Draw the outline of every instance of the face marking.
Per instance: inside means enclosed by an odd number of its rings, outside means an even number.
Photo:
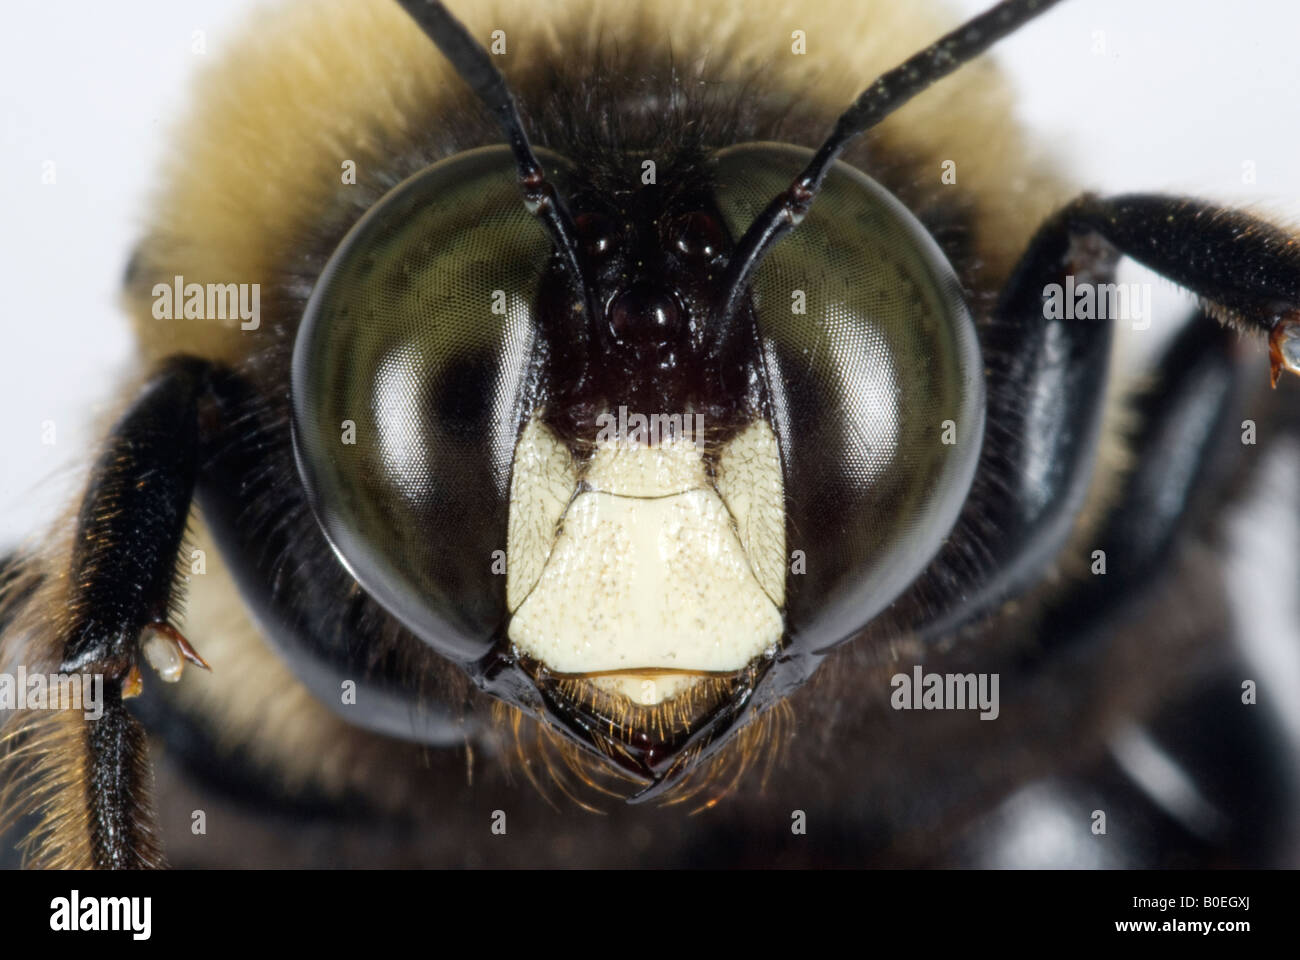
[[[786,570],[784,490],[777,437],[766,421],[756,420],[733,439],[719,456],[716,472],[716,488],[734,517],[741,544],[750,560],[756,580],[778,607],[784,607]]]
[[[682,439],[650,446],[630,444],[625,438],[599,442],[581,479],[566,448],[535,418],[522,434],[512,481],[506,591],[513,615],[507,635],[519,650],[557,674],[581,674],[605,691],[624,694],[635,704],[650,705],[670,699],[709,674],[737,672],[780,641],[783,629],[785,539],[781,469],[775,437],[765,421],[754,421],[719,454],[716,484],[710,479],[702,447]]]
[[[649,498],[662,497],[709,488],[709,482],[700,448],[690,441],[665,442],[649,448],[644,444],[634,445],[624,442],[598,443],[596,452],[583,477],[587,488],[616,496]]]
[[[540,578],[560,521],[576,489],[578,474],[570,452],[539,419],[533,418],[526,425],[516,448],[511,486],[507,536],[507,605],[511,612],[516,611]]]

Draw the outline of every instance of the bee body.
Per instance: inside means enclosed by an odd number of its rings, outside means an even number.
[[[1252,829],[1168,812],[1126,764],[1181,705],[1221,701],[1231,665],[1219,581],[1202,548],[1218,530],[1207,502],[1182,493],[1147,543],[1129,536],[1153,510],[1137,462],[1142,444],[1185,442],[1205,459],[1236,454],[1206,422],[1285,421],[1278,399],[1261,397],[1225,340],[1189,337],[1159,373],[1172,398],[1217,390],[1213,412],[1187,429],[1110,368],[1112,328],[1041,322],[1045,282],[1113,283],[1116,252],[1096,239],[1059,251],[1053,231],[1082,231],[1102,218],[1042,161],[1012,118],[1009,90],[987,59],[939,82],[849,146],[793,232],[752,281],[762,358],[666,359],[652,378],[603,357],[652,353],[667,336],[700,337],[711,291],[766,200],[788,183],[865,83],[929,44],[949,22],[937,3],[746,4],[474,3],[457,12],[506,77],[548,183],[572,206],[580,267],[603,296],[583,299],[532,217],[554,200],[520,203],[500,126],[395,2],[290,3],[262,16],[230,56],[203,74],[126,275],[124,302],[138,339],[141,377],[117,433],[146,405],[192,412],[194,498],[170,609],[156,610],[149,637],[178,627],[214,670],[163,686],[149,673],[131,711],[153,735],[159,842],[147,796],[148,766],[135,765],[118,829],[137,838],[139,864],[230,864],[997,863],[1015,840],[1005,818],[1035,802],[1080,818],[1111,801],[1153,836],[1099,863],[1173,862],[1187,833],[1200,857],[1268,861],[1258,844],[1275,811]],[[150,453],[125,440],[101,459],[77,528],[7,576],[0,667],[65,668],[95,604],[116,602],[112,519]],[[27,850],[34,865],[108,865],[94,820],[100,775],[78,716],[54,712],[9,725],[10,777],[0,812],[41,810]],[[841,356],[862,348],[846,317],[872,256],[917,312],[931,355],[890,345],[830,371],[850,384],[839,399],[816,394],[819,343]],[[672,582],[671,601],[630,600],[615,587],[641,574],[632,561],[582,581],[585,544],[618,541],[675,510],[663,527],[722,519],[677,554],[693,575]],[[719,635],[706,662],[650,644],[636,663],[569,661],[569,621],[642,617],[619,636],[650,637],[674,604]],[[591,421],[619,388],[648,409],[697,417],[705,441],[643,467],[595,436]],[[948,512],[923,545],[856,511],[877,448],[908,450],[872,481],[889,519]],[[566,364],[597,342],[521,347],[584,312],[607,311],[613,346],[571,378]],[[728,545],[746,602],[722,608],[692,561]],[[408,354],[442,363],[426,392],[364,391]],[[440,431],[384,433],[379,406],[391,400],[438,415]],[[436,449],[451,479],[406,501],[413,449]],[[408,333],[403,296],[447,319],[444,334]],[[1120,543],[1114,593],[1097,594],[1095,547]],[[833,332],[820,340],[795,324],[801,295]],[[1216,496],[1247,475],[1191,470]],[[79,663],[133,667],[86,639]],[[804,439],[840,413],[852,408],[814,457]],[[448,231],[412,239],[403,226],[426,214]],[[504,811],[511,847],[477,842]],[[121,717],[96,736],[139,741],[141,730]],[[848,451],[869,416],[898,422]],[[764,621],[776,625],[751,648],[725,644]],[[379,474],[394,485],[371,501],[351,495]],[[894,558],[856,579],[857,551]],[[698,717],[732,710],[727,727],[706,737]],[[1255,719],[1234,717],[1223,736],[1249,741]],[[1175,514],[1193,531],[1184,550],[1165,531]],[[197,804],[224,841],[191,830]],[[641,788],[679,804],[622,803]],[[359,514],[376,517],[382,536],[357,536]],[[436,243],[454,230],[471,239],[447,255]],[[896,378],[880,388],[869,372],[892,363]],[[1148,585],[1145,565],[1169,559],[1169,570]],[[579,573],[546,581],[547,563]],[[342,839],[324,858],[315,838]]]

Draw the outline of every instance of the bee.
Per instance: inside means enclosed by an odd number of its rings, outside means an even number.
[[[208,76],[123,281],[141,356],[67,523],[3,563],[0,615],[0,828],[30,866],[541,864],[1293,864],[1295,794],[1279,703],[1290,679],[1254,673],[1235,643],[1222,563],[1230,507],[1269,498],[1268,473],[1297,435],[1294,372],[1300,371],[1300,244],[1265,218],[1183,196],[1083,194],[1036,160],[1005,109],[1006,85],[983,53],[1058,1],[1005,0],[958,27],[926,3],[810,4],[786,32],[782,6],[631,5],[343,0],[268,10],[247,42]],[[1113,344],[1143,300],[1115,279],[1127,256],[1195,295],[1198,309],[1139,382],[1113,373]]]

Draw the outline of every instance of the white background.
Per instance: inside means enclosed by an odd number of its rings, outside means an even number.
[[[0,156],[0,529],[0,551],[41,528],[68,495],[69,466],[92,456],[91,419],[113,393],[130,355],[130,342],[114,299],[171,119],[182,108],[190,75],[203,58],[190,50],[194,31],[205,30],[208,59],[225,52],[252,3],[247,0],[139,0],[112,4],[93,0],[5,0],[0,37],[0,115],[4,123]],[[1084,186],[1105,191],[1170,190],[1251,202],[1300,220],[1300,106],[1300,4],[1281,0],[1070,0],[997,48],[995,55],[1010,69],[1022,94],[1021,116]],[[951,0],[955,18],[982,10],[990,0]],[[57,163],[57,184],[41,185],[42,164]],[[42,422],[55,421],[57,443],[41,444]],[[1242,163],[1255,162],[1256,183],[1242,183]],[[1095,54],[1096,30],[1104,35],[1105,53]]]

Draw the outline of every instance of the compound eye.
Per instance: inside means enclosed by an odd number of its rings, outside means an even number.
[[[754,276],[752,291],[786,481],[786,520],[789,567],[786,614],[789,643],[806,650],[822,650],[854,635],[923,571],[950,531],[967,496],[982,443],[985,402],[981,358],[973,321],[952,267],[922,224],[882,186],[848,165],[837,162],[803,222],[773,248]],[[809,161],[811,151],[782,144],[746,144],[719,151],[713,161],[717,204],[734,236],[740,236],[772,198],[782,193]]]
[[[306,309],[295,343],[292,379],[293,433],[299,468],[318,520],[339,557],[368,593],[442,654],[465,663],[485,655],[505,619],[505,578],[495,561],[506,548],[510,470],[521,417],[522,392],[533,347],[533,303],[552,248],[542,226],[521,204],[515,167],[507,147],[487,147],[445,159],[394,188],[349,232],[326,266]],[[559,157],[539,150],[549,177],[562,178]]]

